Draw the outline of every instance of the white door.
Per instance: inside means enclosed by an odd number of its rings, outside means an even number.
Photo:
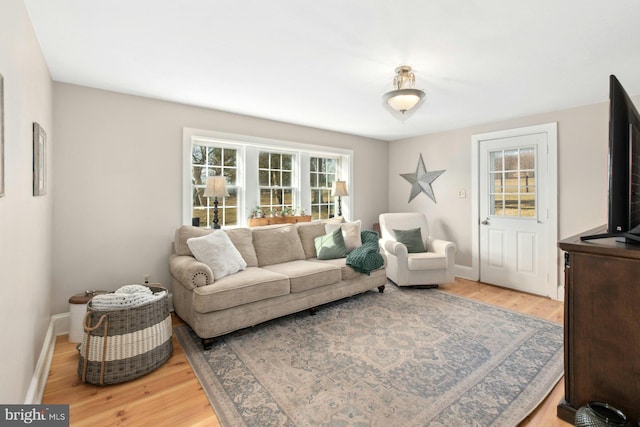
[[[549,274],[550,268],[546,254],[549,247],[555,247],[555,237],[548,233],[549,210],[547,205],[549,189],[547,179],[548,136],[546,132],[479,140],[479,193],[480,281],[555,298],[549,286]]]

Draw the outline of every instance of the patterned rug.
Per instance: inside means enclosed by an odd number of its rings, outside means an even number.
[[[204,351],[199,340],[188,326],[176,327],[175,332],[223,427],[249,426],[515,426],[543,400],[563,374],[563,333],[561,325],[434,290],[399,288],[389,284],[383,294],[373,291],[322,306],[314,317],[304,311],[217,338],[212,350]]]

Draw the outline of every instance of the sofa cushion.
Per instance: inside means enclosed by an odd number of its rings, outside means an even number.
[[[258,266],[256,253],[253,244],[252,229],[245,227],[241,228],[225,229],[225,231],[249,267],[256,267]]]
[[[343,223],[329,223],[325,224],[326,233],[331,233],[339,228],[341,229],[346,248],[347,253],[349,253],[356,248],[362,246],[361,234],[361,220],[356,221]]]
[[[176,230],[174,238],[175,251],[177,255],[185,255],[194,256],[187,244],[187,239],[192,238],[201,237],[211,233],[213,230],[210,229],[183,225]]]
[[[319,222],[307,222],[303,223],[301,222],[296,224],[297,230],[300,237],[304,252],[307,259],[317,257],[314,241],[315,238],[326,234],[325,225]]]
[[[350,266],[346,264],[346,259],[342,258],[326,260],[319,260],[318,258],[309,260],[314,262],[330,264],[340,268],[341,274],[341,280],[350,280],[356,278],[362,274],[356,271]]]
[[[289,277],[291,293],[302,292],[307,290],[324,286],[339,282],[341,279],[341,274],[340,267],[331,264],[316,262],[305,260],[297,260],[289,262],[267,266],[264,269]]]
[[[236,248],[238,250],[248,266],[257,266],[257,260],[255,251],[252,240],[252,233],[250,228],[236,228],[234,229],[228,229],[224,230],[227,234]],[[195,256],[186,243],[189,238],[201,237],[212,233],[214,229],[183,225],[176,230],[174,239],[175,251],[177,255],[182,255]]]
[[[224,277],[235,273],[246,268],[247,264],[242,257],[240,253],[233,244],[228,235],[223,230],[216,230],[204,236],[191,238],[187,240],[187,244],[194,256],[197,260],[206,264],[211,268],[214,276],[214,280],[218,280]]]
[[[421,253],[415,253],[409,254],[407,262],[408,262],[408,270],[426,270],[445,269],[447,266],[447,257],[437,253],[431,252],[423,252]]]
[[[248,267],[247,269],[216,281],[210,285],[194,288],[194,310],[201,313],[206,313],[242,305],[257,301],[288,294],[290,289],[288,278],[281,274],[255,267]]]
[[[330,218],[321,220],[320,222],[323,224],[332,223],[344,223],[345,221],[345,220],[343,216],[337,216]]]
[[[323,260],[340,258],[344,258],[346,256],[347,252],[341,229],[337,228],[336,230],[328,234],[316,237],[314,241],[317,255],[317,258]]]
[[[305,260],[305,253],[301,241],[296,228],[293,224],[286,224],[282,225],[276,225],[257,227],[252,228],[253,241],[259,267],[296,260]]]

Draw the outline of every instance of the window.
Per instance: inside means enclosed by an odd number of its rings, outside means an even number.
[[[221,175],[225,177],[229,196],[218,200],[218,223],[224,227],[247,226],[247,220],[255,213],[257,205],[264,211],[273,209],[281,213],[284,208],[298,212],[313,213],[313,220],[328,218],[337,211],[336,200],[330,196],[332,184],[338,179],[345,180],[351,190],[352,150],[220,133],[203,130],[184,128],[183,136],[183,224],[192,224],[195,217],[203,228],[213,223],[214,200],[203,196],[207,177]],[[348,218],[352,215],[351,198],[342,199],[342,211]]]
[[[490,152],[490,203],[491,215],[513,217],[536,217],[536,179],[535,170],[536,153],[534,147],[523,148],[494,151]]]
[[[281,212],[285,209],[293,209],[294,205],[294,195],[295,189],[293,185],[294,179],[294,156],[291,154],[261,151],[258,157],[258,168],[260,199],[260,206],[264,212]]]
[[[229,196],[218,200],[218,221],[220,225],[238,225],[238,188],[237,184],[238,170],[238,150],[233,148],[218,147],[205,144],[193,144],[191,152],[192,182],[192,218],[198,218],[201,226],[206,226],[213,222],[215,205],[212,198],[204,197],[207,177],[212,176],[224,176]]]
[[[337,168],[338,160],[334,158],[314,157],[310,157],[310,171],[309,176],[310,180],[311,202],[311,210],[312,220],[325,219],[335,215],[335,204],[334,197],[331,197],[331,191],[333,183],[337,180]]]

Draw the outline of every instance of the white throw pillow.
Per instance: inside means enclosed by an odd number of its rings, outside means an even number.
[[[215,230],[211,233],[201,237],[187,239],[187,244],[197,260],[206,264],[210,267],[216,280],[245,269],[247,264],[226,233],[221,230]]]
[[[347,252],[348,253],[354,249],[362,246],[361,235],[361,220],[351,222],[343,223],[325,223],[325,232],[328,234],[333,233],[336,229],[341,228]]]

